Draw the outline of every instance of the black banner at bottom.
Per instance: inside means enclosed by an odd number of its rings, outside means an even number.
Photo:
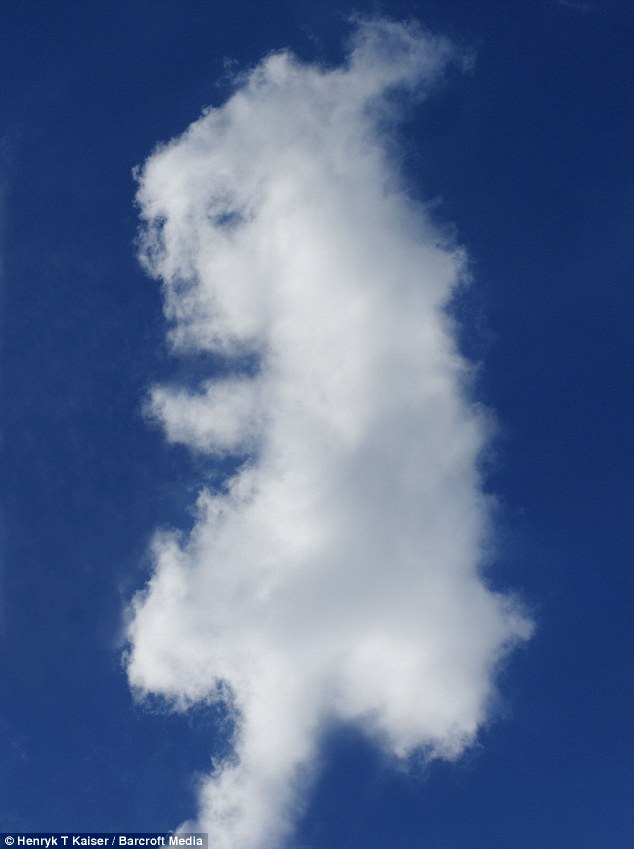
[[[182,849],[208,849],[208,835],[204,833],[160,833],[156,832],[140,833],[116,832],[105,833],[73,832],[39,833],[12,832],[8,833],[0,833],[0,849],[25,849],[30,846],[34,849],[79,849],[89,847],[111,847],[111,849],[147,849],[153,847],[182,847]]]

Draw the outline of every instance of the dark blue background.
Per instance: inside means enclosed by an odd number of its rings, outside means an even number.
[[[501,429],[486,485],[499,496],[500,545],[491,583],[518,589],[536,615],[537,635],[502,673],[502,719],[483,731],[480,745],[460,762],[398,772],[351,729],[334,730],[326,742],[322,773],[297,835],[305,849],[616,849],[632,845],[632,629],[632,287],[634,222],[632,172],[633,7],[630,3],[496,2],[134,2],[4,2],[0,7],[1,346],[0,615],[0,830],[166,830],[195,812],[196,777],[223,748],[212,709],[200,709],[186,716],[170,715],[160,703],[135,707],[121,667],[121,610],[146,577],[146,545],[157,525],[185,525],[202,471],[185,451],[170,446],[140,418],[141,399],[151,381],[202,366],[171,361],[165,348],[159,289],[136,266],[132,167],[230,91],[225,60],[244,68],[272,49],[290,45],[304,59],[339,62],[352,9],[415,18],[476,51],[474,73],[452,75],[444,91],[410,114],[402,132],[403,166],[415,195],[443,200],[438,216],[453,224],[472,255],[475,285],[453,305],[463,322],[463,350],[483,364],[476,395],[497,412]]]

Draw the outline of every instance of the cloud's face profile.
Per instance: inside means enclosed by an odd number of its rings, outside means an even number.
[[[271,55],[244,77],[233,96],[220,108],[208,110],[179,137],[152,154],[138,174],[143,263],[162,283],[174,350],[216,353],[229,365],[225,376],[192,389],[156,386],[148,402],[149,413],[163,424],[168,439],[211,454],[244,456],[244,462],[221,490],[201,489],[195,526],[187,538],[163,531],[153,541],[153,577],[131,605],[127,672],[136,691],[162,694],[182,708],[197,701],[225,699],[235,716],[234,756],[216,767],[202,785],[197,824],[215,849],[280,849],[301,803],[301,778],[314,760],[325,723],[357,722],[386,749],[402,758],[421,747],[433,757],[455,757],[473,740],[491,702],[495,666],[511,644],[530,635],[530,625],[509,599],[488,590],[479,573],[489,538],[489,510],[478,472],[478,458],[487,439],[486,420],[465,395],[465,369],[444,310],[464,270],[462,251],[448,243],[404,190],[385,143],[399,91],[424,92],[456,57],[450,46],[410,25],[373,21],[359,24],[346,63],[333,70],[302,64],[285,52]]]

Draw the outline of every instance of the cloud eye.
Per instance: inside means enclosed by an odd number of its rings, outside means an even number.
[[[228,202],[215,202],[208,205],[206,211],[206,219],[213,228],[223,231],[235,231],[247,221],[247,215],[245,210]]]
[[[245,222],[245,217],[242,212],[235,210],[227,210],[212,214],[211,219],[215,226],[225,229],[235,229],[243,223]]]

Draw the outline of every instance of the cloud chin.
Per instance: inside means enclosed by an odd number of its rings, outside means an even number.
[[[468,367],[459,355],[444,309],[463,273],[464,259],[405,192],[387,150],[386,136],[398,89],[423,94],[459,56],[447,43],[411,25],[375,20],[358,23],[345,64],[329,69],[301,63],[288,52],[274,53],[243,78],[233,96],[220,108],[209,109],[179,137],[155,151],[138,172],[142,262],[163,283],[165,310],[175,351],[213,352],[236,364],[234,374],[193,388],[156,386],[147,411],[163,424],[168,439],[211,454],[241,453],[248,459],[220,492],[200,488],[194,529],[186,538],[163,531],[154,538],[152,579],[131,604],[127,673],[137,692],[162,694],[182,708],[198,701],[226,700],[235,715],[234,754],[203,781],[196,824],[216,849],[278,849],[291,830],[326,722],[356,722],[391,753],[404,758],[420,748],[433,757],[455,758],[472,742],[492,700],[495,669],[512,644],[529,636],[532,627],[510,599],[489,591],[479,572],[490,538],[489,503],[483,493],[477,463],[488,436],[487,419],[464,392]],[[246,354],[258,358],[256,374],[239,371]]]

